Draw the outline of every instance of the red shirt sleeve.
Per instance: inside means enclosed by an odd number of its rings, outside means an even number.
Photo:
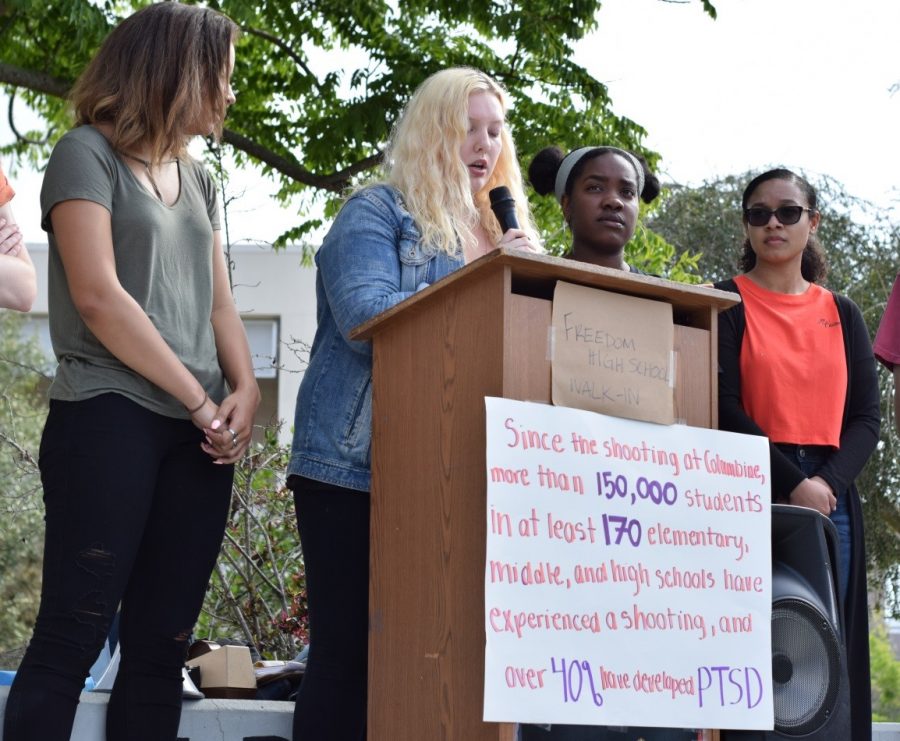
[[[0,206],[6,205],[13,197],[15,193],[11,186],[5,174],[0,168]]]
[[[898,275],[887,303],[873,345],[875,357],[890,370],[893,370],[894,365],[900,362],[900,275]]]

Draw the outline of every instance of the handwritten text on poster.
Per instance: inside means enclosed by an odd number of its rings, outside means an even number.
[[[769,458],[766,439],[677,425],[663,426],[566,408],[487,398],[487,557],[485,569],[485,721],[765,729],[773,727],[770,645],[771,589]]]

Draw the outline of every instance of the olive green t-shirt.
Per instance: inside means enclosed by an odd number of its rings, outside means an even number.
[[[122,286],[142,308],[166,342],[217,403],[225,396],[225,381],[218,361],[211,320],[213,289],[212,265],[213,231],[219,229],[215,186],[203,166],[190,159],[179,161],[180,191],[177,201],[170,208],[153,195],[137,179],[98,130],[86,124],[67,132],[55,146],[47,167],[41,193],[42,226],[49,234],[48,304],[51,340],[59,366],[48,395],[54,399],[70,401],[84,400],[107,392],[118,392],[150,410],[169,417],[190,418],[181,402],[122,363],[99,342],[82,320],[71,299],[50,218],[55,205],[66,200],[85,200],[97,203],[110,211],[113,247],[117,276]]]

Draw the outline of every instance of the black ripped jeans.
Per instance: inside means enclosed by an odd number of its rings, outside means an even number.
[[[39,452],[46,513],[46,527],[41,605],[32,639],[10,690],[5,712],[4,741],[69,741],[79,696],[90,668],[102,646],[121,599],[122,609],[120,631],[121,663],[107,712],[107,741],[163,741],[176,738],[181,713],[182,669],[189,636],[197,618],[222,538],[230,499],[233,467],[216,465],[200,448],[202,434],[191,422],[158,415],[116,393],[77,402],[52,401]]]

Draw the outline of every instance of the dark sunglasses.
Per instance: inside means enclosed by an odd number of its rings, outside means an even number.
[[[781,206],[773,210],[762,207],[752,207],[744,210],[744,215],[747,222],[750,226],[759,227],[767,225],[774,213],[777,220],[783,225],[792,225],[797,223],[800,219],[804,211],[814,212],[814,209],[798,206]]]

